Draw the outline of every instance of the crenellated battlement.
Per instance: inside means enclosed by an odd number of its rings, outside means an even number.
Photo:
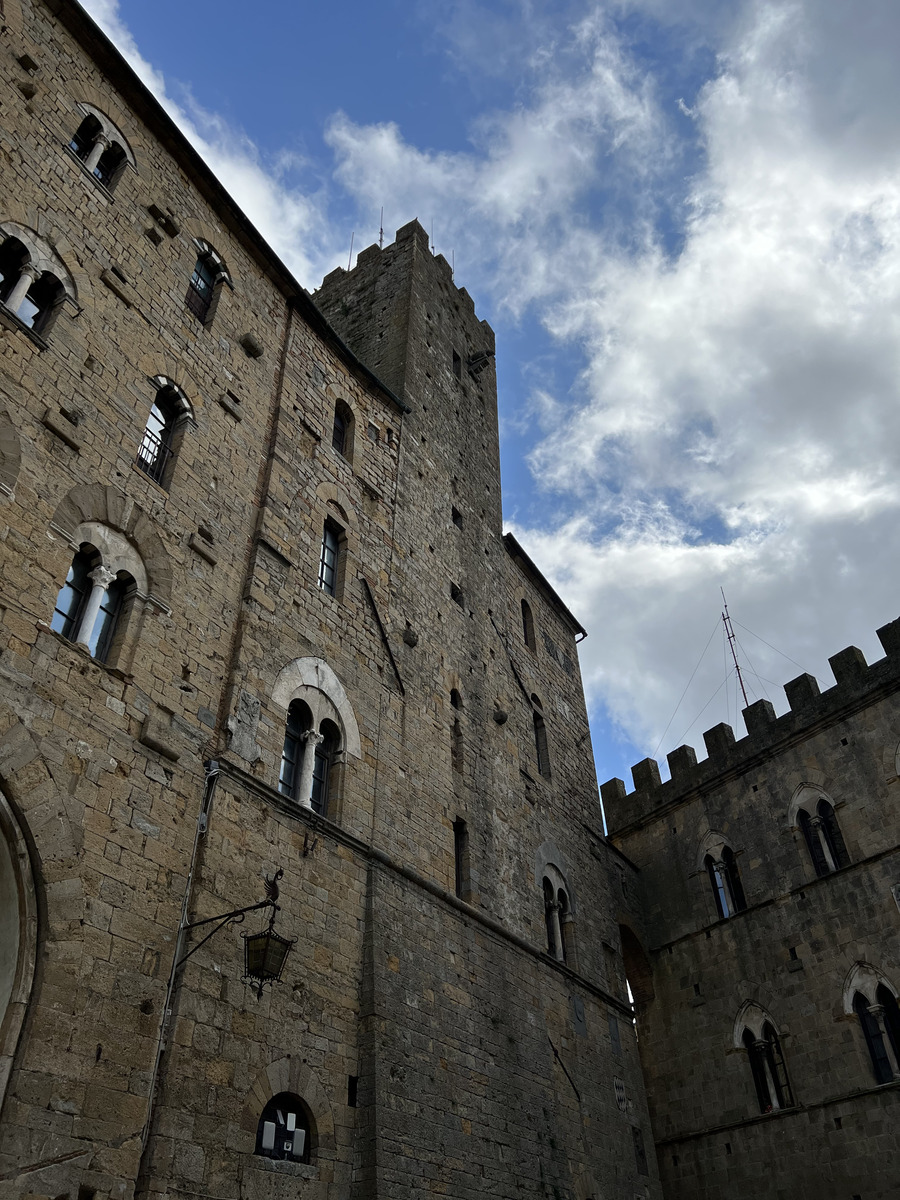
[[[886,656],[869,665],[860,649],[850,646],[828,659],[836,684],[822,692],[815,677],[805,673],[783,685],[790,710],[778,718],[770,701],[761,698],[741,711],[748,734],[737,740],[731,726],[722,722],[703,734],[707,757],[699,763],[693,746],[681,745],[666,756],[671,778],[662,783],[658,761],[647,757],[632,768],[634,791],[627,794],[624,782],[615,777],[600,786],[609,834],[617,832],[720,777],[724,773],[749,769],[757,759],[772,753],[787,740],[798,738],[822,725],[839,720],[851,709],[884,688],[887,693],[900,685],[900,618],[876,630]]]

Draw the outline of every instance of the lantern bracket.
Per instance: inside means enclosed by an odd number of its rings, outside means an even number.
[[[283,869],[279,868],[272,877],[264,876],[266,899],[255,904],[187,924],[182,927],[181,933],[216,922],[214,928],[176,962],[176,969],[180,967],[199,949],[222,928],[231,923],[241,924],[246,913],[269,907],[273,910],[270,915],[269,928],[273,925],[276,913],[281,909],[276,902],[279,896],[278,882],[283,876]]]

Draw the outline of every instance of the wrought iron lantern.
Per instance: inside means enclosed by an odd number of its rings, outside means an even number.
[[[251,985],[259,1000],[262,996],[263,986],[280,980],[289,951],[297,939],[284,937],[276,933],[273,928],[276,915],[281,909],[277,902],[279,895],[278,881],[283,877],[283,869],[279,868],[272,877],[264,877],[266,899],[256,904],[182,926],[181,933],[216,922],[215,928],[180,958],[176,965],[176,970],[211,937],[227,924],[237,924],[243,922],[246,913],[269,907],[271,911],[267,927],[259,933],[252,934],[242,933],[245,949],[245,969],[242,981]]]
[[[241,936],[244,940],[245,962],[245,970],[243,981],[250,984],[256,992],[257,998],[261,999],[264,985],[279,981],[290,949],[297,939],[284,937],[276,933],[273,928],[276,912],[280,909],[274,904],[267,928],[259,933],[251,934],[242,931]]]

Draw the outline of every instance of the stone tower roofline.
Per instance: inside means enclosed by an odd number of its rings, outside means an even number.
[[[179,128],[103,32],[79,5],[71,0],[45,0],[48,8],[104,73],[114,89],[184,171],[202,197],[206,199],[226,227],[284,296],[287,304],[295,308],[311,328],[337,352],[350,369],[404,412],[410,409],[346,345],[316,306],[312,298],[260,233]],[[178,226],[188,224],[186,214],[171,212]]]
[[[430,255],[439,275],[444,277],[444,282],[453,287],[461,302],[461,307],[470,315],[477,320],[487,336],[486,349],[493,351],[495,343],[494,331],[487,320],[477,318],[474,301],[465,288],[457,288],[454,282],[453,269],[443,254],[432,255],[428,233],[416,218],[405,225],[396,230],[394,241],[383,248],[374,243],[358,253],[356,263],[350,270],[339,266],[325,276],[321,286],[325,287],[352,278],[359,268],[365,268],[378,262],[382,255],[388,255],[412,248]]]
[[[682,745],[666,755],[671,778],[661,783],[658,761],[647,757],[632,768],[634,791],[627,794],[624,782],[616,777],[601,785],[601,795],[610,835],[629,832],[699,792],[718,788],[727,777],[747,773],[793,744],[799,743],[826,727],[833,725],[900,689],[900,618],[876,630],[886,656],[870,665],[857,647],[848,647],[828,659],[836,681],[834,686],[821,693],[816,679],[806,672],[783,686],[790,710],[778,718],[770,701],[761,698],[741,711],[748,734],[737,741],[731,726],[722,722],[703,734],[708,757],[699,762],[692,746]]]
[[[535,584],[558,613],[571,627],[578,643],[587,637],[587,632],[574,616],[514,536],[508,532],[503,535],[504,547],[511,558],[531,582]]]

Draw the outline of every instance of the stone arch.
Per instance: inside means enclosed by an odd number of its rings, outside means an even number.
[[[4,499],[15,499],[14,491],[18,478],[21,462],[21,447],[18,432],[7,411],[0,409],[0,502]]]
[[[857,992],[862,993],[872,1005],[877,1004],[876,993],[878,987],[883,985],[899,1000],[897,990],[884,974],[870,963],[858,960],[850,970],[845,978],[842,994],[843,1012],[849,1016],[854,1015],[853,998]]]
[[[823,786],[824,778],[822,783],[805,781],[799,784],[793,792],[788,811],[788,823],[791,828],[796,828],[798,824],[798,813],[800,809],[805,809],[813,815],[820,800],[826,800],[833,808],[837,808],[836,802]]]
[[[137,170],[135,157],[129,140],[114,121],[107,114],[102,108],[90,103],[79,101],[77,106],[84,116],[90,115],[96,119],[99,124],[104,135],[109,141],[117,143],[121,148],[125,155],[126,162],[132,169]]]
[[[639,1007],[653,1000],[655,996],[652,968],[648,957],[638,936],[630,926],[620,922],[619,931],[625,975],[633,996],[635,1005]]]
[[[89,543],[99,551],[104,566],[116,574],[120,571],[126,571],[134,580],[140,595],[147,595],[147,577],[143,562],[132,544],[120,533],[112,529],[107,525],[94,522],[84,522],[77,527],[74,536],[76,544]]]
[[[185,410],[195,420],[195,412],[203,407],[202,394],[190,370],[176,355],[169,353],[161,354],[143,354],[136,364],[139,371],[146,377],[152,388],[156,389],[161,386],[172,386],[184,400]]]
[[[147,594],[166,604],[172,594],[172,570],[169,557],[154,521],[137,505],[120,490],[110,485],[84,484],[71,489],[58,506],[51,521],[51,528],[66,537],[71,547],[77,547],[76,535],[80,526],[90,523],[102,524],[123,535],[135,548],[145,568]]]
[[[283,667],[276,678],[272,691],[272,702],[287,710],[293,699],[304,699],[308,704],[317,693],[326,699],[328,708],[332,709],[342,730],[345,753],[361,758],[361,745],[358,725],[351,705],[344,688],[334,671],[324,660],[312,656],[294,660]],[[317,722],[330,713],[309,705]]]
[[[705,870],[705,860],[708,855],[717,861],[721,860],[722,852],[726,846],[733,849],[731,841],[726,835],[717,830],[708,830],[700,842],[696,859],[696,870],[701,871]]]
[[[744,1029],[749,1029],[754,1036],[758,1040],[763,1038],[763,1027],[767,1024],[771,1025],[777,1035],[781,1037],[781,1031],[767,1010],[755,1001],[748,1000],[743,1002],[736,1016],[732,1033],[732,1044],[735,1049],[741,1050],[745,1048],[743,1040]]]
[[[336,1147],[333,1111],[330,1102],[315,1073],[297,1057],[285,1056],[269,1065],[256,1076],[241,1114],[240,1128],[255,1138],[259,1117],[268,1101],[280,1093],[289,1092],[299,1096],[309,1108],[315,1120],[318,1152],[332,1153]]]
[[[0,1108],[3,1103],[34,983],[38,936],[38,913],[37,894],[29,849],[23,830],[11,805],[0,788]]]
[[[325,510],[337,510],[349,535],[356,520],[356,506],[346,489],[332,482],[323,482],[316,488],[316,495]]]
[[[578,909],[576,893],[566,859],[554,842],[546,839],[537,849],[535,853],[534,883],[537,889],[541,890],[544,877],[550,877],[556,886],[562,886],[567,894],[572,914],[576,916]]]
[[[195,422],[193,405],[183,389],[174,379],[165,375],[155,375],[151,381],[157,390],[167,389],[171,394],[182,415]]]
[[[127,109],[122,107],[115,92],[111,89],[107,91],[102,90],[91,83],[87,82],[79,85],[75,105],[84,111],[93,113],[102,123],[108,123],[117,134],[123,149],[130,150],[135,160],[146,151],[146,144],[140,129],[133,120]],[[73,130],[66,129],[67,139]]]

